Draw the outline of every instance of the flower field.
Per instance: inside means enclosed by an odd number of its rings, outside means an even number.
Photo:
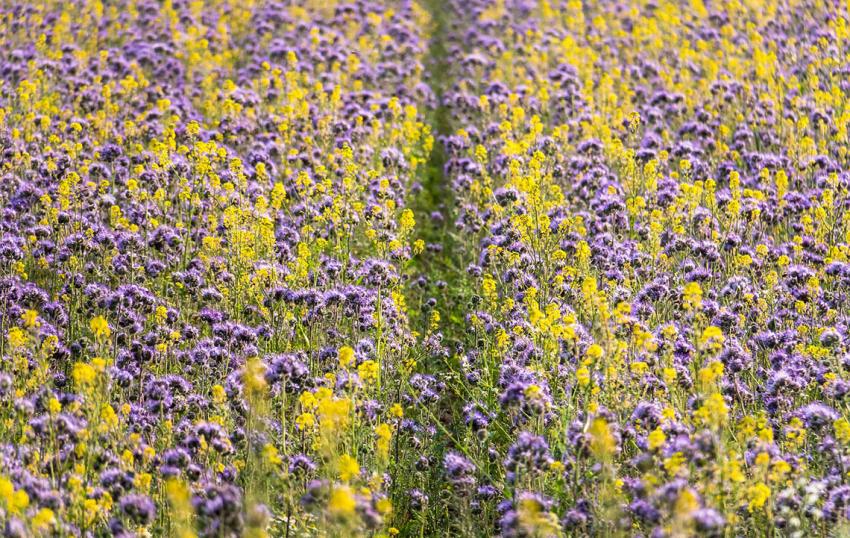
[[[396,536],[821,537],[850,535],[850,6],[827,0],[352,0],[41,0],[0,2],[0,531],[7,537],[391,537]]]

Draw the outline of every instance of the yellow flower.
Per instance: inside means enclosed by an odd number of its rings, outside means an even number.
[[[666,436],[660,427],[652,431],[649,435],[647,440],[650,450],[655,450],[659,448],[664,444],[666,440]]]
[[[360,364],[358,368],[358,373],[363,381],[370,382],[376,380],[378,376],[379,371],[379,367],[378,363],[373,360],[367,360]]]
[[[723,396],[719,393],[714,393],[709,396],[701,407],[694,413],[695,417],[707,426],[718,427],[722,426],[725,422],[728,416],[728,408],[725,403]]]
[[[96,338],[109,338],[111,334],[111,330],[106,319],[102,316],[99,315],[91,319],[89,325],[92,332]]]
[[[356,459],[344,453],[337,461],[337,467],[339,475],[342,480],[347,482],[358,475],[360,472],[360,467]]]
[[[13,483],[7,477],[0,477],[0,498],[4,503],[8,511],[12,513],[18,513],[29,506],[29,498],[26,492],[22,490],[15,490]]]
[[[695,310],[700,308],[702,303],[702,290],[698,282],[689,282],[684,289],[684,305],[687,310]]]
[[[132,451],[125,449],[121,455],[121,461],[128,467],[132,467],[135,462],[135,457]]]
[[[226,401],[226,393],[224,388],[220,385],[216,384],[211,388],[213,402],[220,405]]]
[[[684,455],[680,452],[676,452],[668,458],[664,460],[663,465],[665,469],[670,476],[675,476],[684,465],[685,465],[686,461]]]
[[[400,231],[403,235],[408,233],[414,228],[415,224],[414,212],[409,209],[405,209],[402,213],[399,222],[400,227]]]
[[[840,441],[845,444],[850,444],[850,422],[844,418],[840,418],[834,421],[833,425],[835,432],[836,438]]]
[[[498,348],[502,350],[506,348],[510,341],[510,337],[507,332],[503,329],[499,329],[496,335],[496,344]]]
[[[265,392],[267,388],[267,384],[265,376],[265,372],[266,368],[264,363],[257,357],[252,357],[247,360],[243,377],[244,386],[246,395],[252,404],[258,403]]]
[[[356,501],[352,489],[347,486],[340,486],[334,488],[329,498],[328,509],[331,515],[344,517],[353,515],[356,507]]]
[[[42,508],[36,513],[31,522],[33,528],[37,531],[41,531],[45,530],[54,524],[55,520],[54,512],[48,508]]]
[[[770,497],[771,491],[769,487],[762,482],[761,482],[749,487],[747,491],[747,498],[749,499],[748,508],[750,512],[760,509],[766,504]]]
[[[375,429],[375,433],[378,437],[377,444],[377,450],[380,456],[384,458],[388,456],[391,438],[392,436],[392,429],[387,423],[380,423]]]
[[[518,519],[521,526],[530,536],[556,536],[561,534],[561,528],[556,515],[546,509],[535,497],[530,496],[520,499],[518,506]]]
[[[586,368],[582,367],[577,370],[576,373],[577,380],[580,386],[585,387],[589,385],[591,380],[590,377],[590,371]]]
[[[80,362],[74,363],[72,374],[75,384],[82,387],[89,386],[94,383],[97,373],[91,365]]]
[[[339,363],[342,368],[346,368],[350,366],[353,362],[355,357],[355,352],[350,346],[344,346],[339,349],[338,353],[338,357]]]
[[[187,134],[192,137],[197,137],[201,129],[199,123],[196,121],[192,121],[187,124],[186,131]]]
[[[746,480],[746,477],[742,471],[740,461],[736,453],[733,450],[729,455],[728,459],[722,464],[722,474],[731,481],[740,483]]]
[[[352,405],[350,400],[344,399],[327,398],[319,401],[317,410],[320,426],[323,431],[327,433],[333,433],[340,429],[346,429],[349,424]]]
[[[57,414],[62,410],[62,406],[60,402],[55,398],[51,398],[48,402],[48,409],[51,414]]]
[[[719,361],[713,361],[705,367],[701,369],[698,373],[699,378],[704,388],[709,387],[717,379],[723,375],[724,367],[723,363]]]
[[[22,321],[23,321],[26,328],[35,328],[41,325],[38,319],[38,313],[33,310],[26,310],[21,316]]]
[[[305,430],[308,428],[312,428],[316,421],[312,413],[301,413],[295,420],[295,426],[297,426],[299,430]]]
[[[113,427],[117,425],[119,421],[114,409],[111,404],[106,404],[101,413],[101,418],[106,426]]]
[[[608,423],[602,418],[595,418],[591,424],[589,429],[589,433],[591,437],[591,450],[597,459],[606,459],[613,454],[616,449],[616,440],[610,430]]]
[[[705,348],[712,349],[719,348],[725,340],[725,338],[720,328],[715,326],[709,326],[704,329],[700,337],[700,345]]]
[[[303,410],[304,409],[313,409],[316,407],[317,401],[316,397],[312,393],[308,391],[304,391],[299,397],[299,402]]]
[[[497,286],[496,281],[489,275],[485,275],[482,282],[482,289],[484,297],[491,301],[494,301],[498,299]]]
[[[27,343],[29,339],[28,335],[21,328],[17,327],[13,327],[8,331],[7,339],[10,345],[14,349],[23,348]]]
[[[648,366],[646,362],[641,361],[637,361],[630,364],[630,368],[631,372],[637,375],[642,375],[647,372]]]
[[[383,515],[388,515],[392,510],[392,504],[391,500],[385,497],[383,497],[375,502],[375,507],[378,512]]]
[[[282,464],[282,459],[280,456],[276,447],[270,443],[266,443],[262,450],[262,456],[264,461],[274,466]]]
[[[778,481],[783,479],[791,470],[791,466],[785,460],[779,459],[773,462],[772,471],[770,475],[770,479],[774,481]]]
[[[98,509],[98,505],[96,499],[86,499],[83,501],[83,505],[85,520],[87,526],[93,524],[97,516]]]
[[[524,391],[525,396],[530,400],[535,400],[539,398],[541,394],[541,386],[534,384],[530,384]]]
[[[665,384],[669,385],[675,382],[677,378],[677,371],[673,368],[667,367],[662,370],[662,377],[665,383]]]
[[[144,493],[148,491],[152,483],[152,475],[149,473],[140,473],[135,476],[133,482],[135,487],[143,491]]]
[[[597,344],[592,344],[587,348],[585,355],[588,358],[592,360],[599,360],[603,356],[604,352],[603,348]]]
[[[390,414],[397,418],[402,418],[404,415],[404,411],[401,405],[397,403],[394,403],[390,408]]]
[[[675,511],[677,515],[686,516],[699,508],[699,501],[697,495],[689,488],[685,488],[680,494],[675,505]]]
[[[170,512],[172,524],[176,527],[176,532],[172,535],[178,538],[194,538],[195,534],[191,529],[192,506],[191,505],[191,494],[189,488],[182,482],[176,479],[170,478],[165,483],[165,491],[170,507]]]

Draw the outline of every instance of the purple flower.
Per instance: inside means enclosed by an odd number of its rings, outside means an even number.
[[[150,524],[154,519],[156,512],[156,507],[150,498],[144,495],[134,494],[130,494],[121,498],[120,507],[122,512],[133,524],[144,526]]]

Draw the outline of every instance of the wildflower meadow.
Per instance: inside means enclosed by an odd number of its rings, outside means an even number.
[[[0,529],[4,537],[540,537],[850,537],[850,4],[826,0],[7,0],[0,5]]]

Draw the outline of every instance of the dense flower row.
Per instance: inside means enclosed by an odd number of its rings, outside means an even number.
[[[457,432],[464,454],[444,461],[456,495],[480,512],[465,524],[486,524],[503,535],[765,536],[774,531],[805,537],[848,524],[850,437],[846,397],[850,391],[847,329],[850,223],[848,189],[847,14],[821,2],[661,2],[457,2],[449,34],[451,85],[443,100],[456,122],[445,142],[449,158],[446,168],[456,200],[456,224],[468,289],[475,291],[464,314],[469,335],[446,386],[463,408],[465,427]]]
[[[6,536],[653,536],[824,536],[850,530],[850,343],[850,176],[848,170],[850,14],[833,2],[564,0],[326,1],[45,0],[0,6],[0,383],[0,529]]]
[[[388,530],[392,511],[389,447],[404,424],[405,408],[427,388],[427,380],[409,391],[399,381],[416,364],[401,286],[411,258],[425,246],[414,238],[415,217],[407,204],[434,141],[419,109],[433,99],[422,79],[427,14],[416,5],[364,1],[334,6],[327,3],[122,1],[8,2],[2,14],[2,134],[0,285],[3,342],[0,381],[0,508],[8,536],[146,533],[167,536],[301,535],[334,529],[341,534]]]

